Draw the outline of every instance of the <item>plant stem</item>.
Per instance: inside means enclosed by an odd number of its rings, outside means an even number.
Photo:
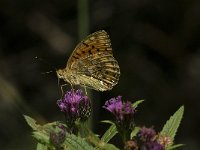
[[[88,0],[78,0],[78,30],[79,40],[81,40],[89,34],[89,20],[88,5]]]

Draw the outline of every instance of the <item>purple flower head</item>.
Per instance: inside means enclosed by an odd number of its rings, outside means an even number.
[[[152,142],[150,142],[144,143],[144,144],[141,148],[141,150],[165,150],[165,147],[156,141]]]
[[[122,96],[119,96],[115,98],[111,98],[110,100],[106,101],[105,105],[102,107],[104,108],[111,112],[115,117],[117,121],[117,122],[122,123],[125,121],[125,122],[129,124],[132,123],[133,119],[133,116],[135,112],[135,110],[132,106],[131,102],[123,102],[122,100]]]
[[[89,117],[91,109],[90,101],[88,97],[83,95],[83,92],[80,90],[75,90],[77,91],[72,90],[67,92],[66,93],[63,99],[57,101],[57,103],[61,111],[64,112],[65,116],[66,116],[67,122],[73,123],[74,122],[78,119],[86,120]],[[83,109],[84,111],[84,112],[82,111]]]
[[[156,133],[154,129],[152,128],[150,128],[142,127],[139,132],[138,135],[141,140],[145,142],[149,142],[154,140],[156,135]]]
[[[142,145],[140,149],[143,150],[165,150],[165,146],[161,144],[157,141],[157,134],[153,128],[150,128],[142,127],[139,132],[138,135],[138,136],[142,142]]]

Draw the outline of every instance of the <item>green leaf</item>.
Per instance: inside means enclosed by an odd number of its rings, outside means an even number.
[[[39,143],[38,142],[36,150],[47,150],[49,148],[47,146]]]
[[[139,100],[135,102],[132,104],[132,107],[137,108],[137,106],[143,102],[145,100]]]
[[[104,120],[100,122],[110,124],[115,124],[115,123],[109,120]]]
[[[115,124],[112,124],[109,128],[104,134],[101,139],[103,142],[107,143],[108,142],[118,133],[117,128]]]
[[[184,111],[184,106],[181,106],[173,115],[173,117],[172,115],[168,121],[167,121],[162,130],[160,133],[162,135],[167,136],[171,138],[173,144],[174,138],[175,136],[177,131],[182,119]]]
[[[104,146],[99,149],[104,150],[121,150],[115,146],[116,145],[110,144],[105,144]]]
[[[71,150],[95,150],[95,148],[94,148],[90,145],[82,138],[76,136],[72,134],[67,134],[66,139],[62,145],[64,145],[64,147],[67,147]]]
[[[173,150],[180,147],[184,146],[186,144],[175,144],[177,145],[173,145],[167,148],[166,150]]]
[[[40,125],[37,125],[35,120],[32,118],[28,116],[24,115],[24,117],[29,126],[34,130],[37,130],[39,126]]]
[[[44,144],[50,144],[49,141],[49,136],[46,134],[42,132],[38,131],[34,132],[33,131],[33,136],[39,143]]]
[[[58,132],[62,130],[57,126],[61,125],[59,126],[63,125],[64,127],[65,125],[59,122],[55,121],[55,122],[44,124],[46,125],[41,126],[38,130],[39,131],[50,134],[50,132],[52,132],[53,131],[58,133]]]
[[[94,139],[98,138],[99,139],[98,135],[93,133],[91,130],[90,128],[89,130],[88,124],[84,123],[79,123],[81,124],[77,124],[78,129],[79,131],[78,135],[81,137],[88,138],[86,137]]]
[[[132,140],[133,138],[134,137],[135,137],[139,131],[140,129],[140,127],[135,127],[132,131],[130,137]]]

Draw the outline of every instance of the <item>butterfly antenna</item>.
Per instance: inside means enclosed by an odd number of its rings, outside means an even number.
[[[44,74],[42,75],[52,73],[54,71],[50,71],[46,72],[43,72],[40,74]]]
[[[42,58],[40,58],[36,56],[35,55],[35,59],[39,60],[39,61],[43,62],[49,66],[54,70],[56,71],[57,70],[56,67],[51,64],[47,61]],[[43,74],[48,74],[53,72],[55,71],[50,70],[52,71],[49,71],[41,73],[41,74],[45,75]]]

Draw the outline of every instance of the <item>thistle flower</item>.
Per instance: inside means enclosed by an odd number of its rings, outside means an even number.
[[[115,98],[111,98],[110,100],[106,101],[105,105],[102,107],[104,108],[111,112],[115,117],[117,122],[120,124],[121,123],[129,125],[133,122],[133,116],[135,112],[135,110],[132,106],[131,102],[122,102],[122,96],[119,96]]]
[[[155,130],[152,128],[150,128],[142,127],[139,132],[138,135],[139,138],[144,142],[150,142],[154,140],[155,140],[156,134]]]
[[[60,109],[65,115],[68,127],[74,125],[75,121],[79,120],[81,121],[85,121],[89,118],[91,110],[91,106],[89,98],[86,96],[82,94],[84,93],[80,90],[75,90],[77,91],[72,90],[67,92],[66,93],[63,99],[57,101],[57,103]]]
[[[154,129],[152,128],[150,128],[142,127],[139,132],[138,135],[139,139],[142,141],[142,145],[140,149],[143,150],[165,150],[165,146],[164,145],[159,143],[157,139],[157,135]]]
[[[121,96],[119,96],[115,98],[111,98],[110,100],[106,101],[105,105],[102,107],[104,108],[111,112],[114,116],[115,118],[115,122],[118,132],[119,132],[124,143],[128,140],[130,139],[130,134],[132,130],[131,130],[133,127],[133,120],[134,122],[133,116],[135,112],[135,108],[133,108],[131,102],[123,102]]]
[[[144,150],[165,150],[165,149],[164,145],[159,144],[157,141],[152,142],[144,143],[144,145],[139,149]]]

